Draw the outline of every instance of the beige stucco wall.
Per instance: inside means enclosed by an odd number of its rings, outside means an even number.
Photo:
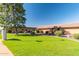
[[[72,34],[79,33],[79,29],[64,29],[67,31]]]

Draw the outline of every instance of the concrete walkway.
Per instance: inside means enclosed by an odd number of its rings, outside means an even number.
[[[74,41],[79,42],[79,40],[78,39],[67,37],[69,38],[65,37],[60,37],[61,38],[62,38]],[[57,37],[57,36],[56,35],[56,37]],[[59,37],[58,37],[58,38],[59,38]]]
[[[13,56],[13,55],[9,49],[0,41],[0,56]]]
[[[72,40],[78,42],[79,42],[79,40],[78,39],[70,38],[66,38],[64,39]],[[62,38],[64,38],[63,36]]]

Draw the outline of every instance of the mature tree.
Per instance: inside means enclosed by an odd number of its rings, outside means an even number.
[[[14,28],[15,26],[16,32],[16,34],[18,34],[18,30],[17,32],[18,27],[22,26],[20,27],[24,26],[24,24],[26,20],[25,16],[24,18],[25,12],[25,11],[23,7],[23,4],[19,3],[18,4],[14,4],[13,9],[13,16],[14,14],[13,18],[13,22],[12,23]]]
[[[21,25],[21,26],[24,25],[26,18],[24,17],[25,13],[25,11],[23,7],[23,4],[18,3],[20,4],[14,3],[11,4],[7,3],[1,3],[0,6],[0,25],[2,29],[2,39],[6,39],[6,29],[9,27],[13,26],[17,28],[17,27]],[[17,31],[17,30],[16,29],[16,31]]]
[[[0,26],[2,29],[2,39],[4,39],[5,41],[6,37],[6,28],[10,26],[11,24],[11,19],[12,21],[11,17],[11,13],[12,9],[11,11],[10,6],[11,5],[3,3],[1,4],[0,5]]]

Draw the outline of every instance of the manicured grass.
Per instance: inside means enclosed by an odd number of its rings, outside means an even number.
[[[3,41],[4,44],[11,50],[14,55],[19,56],[68,56],[72,55],[70,56],[76,55],[77,56],[78,55],[79,57],[79,42],[72,41],[67,39],[60,38],[51,36],[26,36],[24,35],[20,36],[22,35],[17,36],[13,34],[8,34],[8,38],[9,38],[7,41]]]

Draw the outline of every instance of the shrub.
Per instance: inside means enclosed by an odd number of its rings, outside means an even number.
[[[79,34],[75,34],[72,36],[76,39],[79,39]]]
[[[63,35],[65,32],[64,28],[60,27],[54,26],[55,27],[51,29],[53,35],[56,35],[57,32],[59,32],[61,33],[56,36],[58,36]],[[56,33],[55,34],[55,32],[56,32]]]
[[[56,31],[53,33],[57,36],[61,36],[62,35],[62,31]]]
[[[31,31],[31,35],[35,35],[35,32],[33,31]]]
[[[43,33],[43,31],[40,32]]]
[[[40,31],[38,30],[35,31],[36,33],[40,33]]]
[[[12,31],[10,30],[8,30],[8,33],[12,33]]]
[[[49,31],[46,31],[45,34],[48,35],[49,33]]]

